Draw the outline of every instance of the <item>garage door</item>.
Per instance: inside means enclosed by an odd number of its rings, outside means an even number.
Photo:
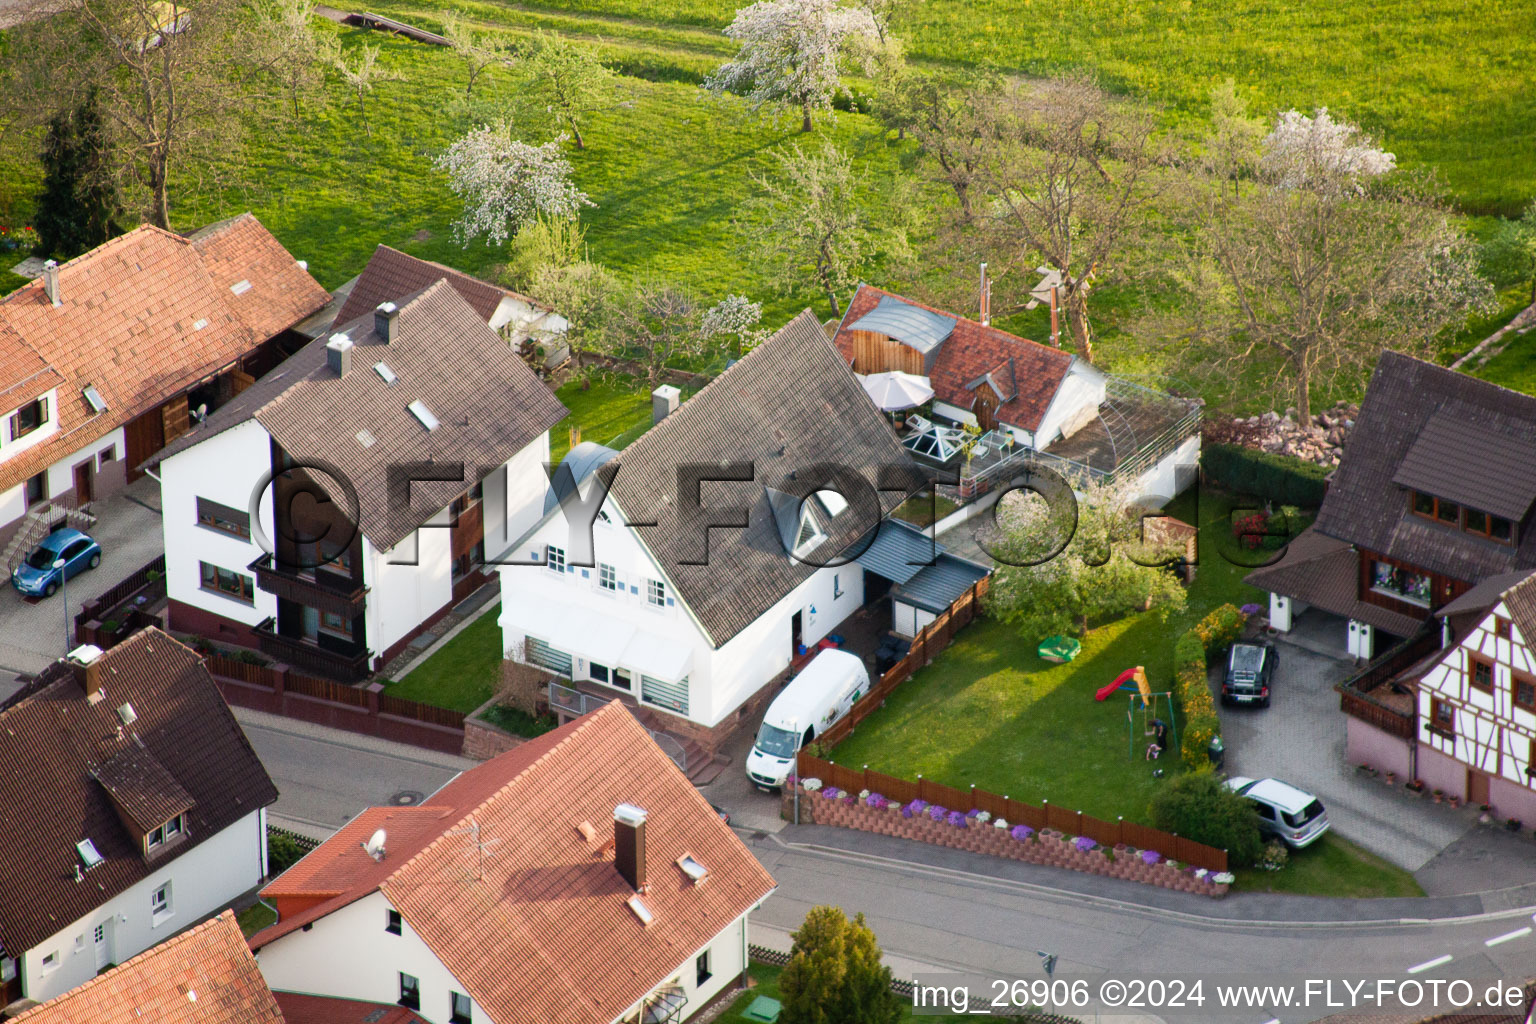
[[[572,677],[572,656],[530,636],[526,638],[525,655],[528,662],[569,678]]]

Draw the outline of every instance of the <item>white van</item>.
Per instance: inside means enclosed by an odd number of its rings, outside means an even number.
[[[868,673],[861,658],[846,651],[829,649],[822,652],[776,696],[768,708],[753,747],[746,760],[746,770],[750,781],[759,788],[771,791],[780,788],[793,767],[796,752],[844,715],[869,688]]]

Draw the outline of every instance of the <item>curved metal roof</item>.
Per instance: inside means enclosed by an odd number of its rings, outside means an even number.
[[[561,498],[573,488],[577,487],[597,469],[618,455],[615,450],[594,442],[581,442],[569,450],[554,474],[551,487],[546,491],[543,513],[548,514],[558,505]]]
[[[924,354],[936,349],[954,330],[958,322],[956,318],[946,316],[909,304],[889,295],[884,295],[874,309],[856,321],[846,326],[847,330],[875,332],[886,335]]]

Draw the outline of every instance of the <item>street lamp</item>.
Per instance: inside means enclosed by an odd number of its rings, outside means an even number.
[[[61,590],[61,597],[63,601],[66,640],[65,653],[67,654],[71,648],[70,621],[69,605],[67,598],[67,575],[64,571],[66,563],[64,559],[60,558],[53,563],[53,568],[59,571]]]

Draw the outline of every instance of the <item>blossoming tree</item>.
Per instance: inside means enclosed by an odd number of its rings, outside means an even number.
[[[581,207],[594,205],[572,180],[572,167],[558,149],[565,135],[536,146],[513,138],[510,124],[504,119],[475,129],[454,141],[434,164],[448,174],[450,188],[465,202],[464,212],[455,223],[455,235],[465,246],[472,239],[484,235],[488,244],[502,244],[536,216],[573,217]]]
[[[849,63],[872,68],[881,35],[879,27],[867,8],[845,6],[836,0],[761,0],[739,10],[723,32],[741,45],[738,54],[706,78],[705,86],[716,93],[729,91],[746,95],[757,109],[772,103],[801,111],[803,131],[811,131],[813,111],[831,109],[834,96],[848,92],[840,77]]]

